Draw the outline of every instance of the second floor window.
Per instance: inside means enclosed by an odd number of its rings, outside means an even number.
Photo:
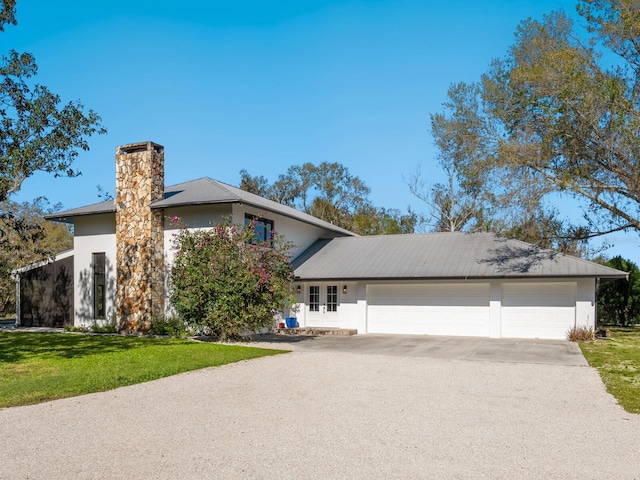
[[[274,228],[274,222],[271,220],[260,218],[247,214],[245,216],[245,226],[247,226],[253,222],[255,224],[254,231],[254,238],[255,242],[260,242],[271,243],[272,235]]]

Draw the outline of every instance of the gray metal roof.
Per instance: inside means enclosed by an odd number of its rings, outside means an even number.
[[[464,233],[457,232],[427,234],[348,237],[320,240],[293,261],[296,279],[302,280],[411,279],[481,279],[485,278],[576,277],[625,278],[627,273],[588,261],[549,250],[541,249],[533,245],[516,240],[507,239],[491,233]]]
[[[241,203],[255,207],[262,210],[276,213],[344,235],[353,236],[357,235],[349,231],[292,208],[239,189],[219,181],[207,177],[166,187],[163,199],[152,202],[152,209],[162,209],[180,206],[235,203]],[[74,216],[79,216],[106,213],[112,213],[116,211],[114,200],[110,200],[45,216],[49,220],[61,221],[71,223]]]
[[[105,201],[56,213],[45,215],[45,219],[62,222],[73,223],[73,217],[78,216],[109,213],[115,213],[116,209],[114,199]]]

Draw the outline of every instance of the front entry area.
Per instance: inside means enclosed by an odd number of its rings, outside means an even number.
[[[320,283],[318,284],[312,284],[308,285],[306,295],[307,299],[305,308],[307,309],[306,314],[306,326],[311,327],[332,327],[336,328],[340,326],[338,314],[339,304],[339,293],[338,284]]]

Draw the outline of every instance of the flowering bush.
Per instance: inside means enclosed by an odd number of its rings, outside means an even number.
[[[210,230],[188,230],[182,227],[173,239],[176,256],[170,275],[172,286],[171,302],[177,314],[190,326],[200,333],[216,336],[221,339],[237,338],[246,332],[250,332],[273,325],[275,314],[293,302],[291,286],[293,273],[288,254],[292,244],[283,241],[274,231],[270,243],[255,241],[255,223],[244,226],[232,224],[229,219],[225,219]]]

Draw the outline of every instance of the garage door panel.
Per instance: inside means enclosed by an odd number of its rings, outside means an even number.
[[[488,306],[489,284],[474,284],[465,286],[455,285],[417,285],[378,285],[370,286],[368,292],[370,305],[447,306]]]
[[[489,284],[458,285],[446,284],[444,285],[379,285],[369,286],[367,297],[368,305],[368,333],[392,333],[477,336],[489,336]]]
[[[575,323],[576,284],[572,282],[558,283],[503,284],[502,290],[503,292],[501,318],[501,337],[522,338],[561,339],[566,338],[566,333]]]

